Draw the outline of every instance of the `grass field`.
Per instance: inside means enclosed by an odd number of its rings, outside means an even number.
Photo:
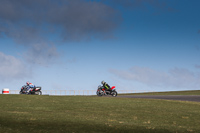
[[[200,103],[198,102],[175,101],[165,100],[141,99],[110,97],[84,96],[45,96],[23,95],[0,95],[0,133],[23,133],[27,132],[38,133],[62,133],[70,132],[68,133],[93,132],[122,132],[126,133],[141,132],[175,132],[200,132]]]

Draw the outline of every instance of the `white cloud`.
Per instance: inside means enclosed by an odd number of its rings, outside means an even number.
[[[3,54],[5,53],[0,52],[0,79],[3,81],[18,79],[22,79],[28,76],[29,72],[26,67],[24,63],[21,60],[16,58],[16,57],[9,55]]]
[[[123,79],[132,81],[136,81],[142,83],[151,87],[158,87],[167,88],[169,87],[178,88],[195,89],[200,87],[200,73],[195,73],[187,69],[179,68],[175,68],[171,69],[167,72],[154,70],[150,68],[144,67],[133,67],[127,70],[122,70],[110,69],[110,72],[115,75]]]

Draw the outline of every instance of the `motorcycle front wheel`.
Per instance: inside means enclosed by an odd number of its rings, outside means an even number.
[[[102,96],[102,92],[101,94],[98,90],[97,95],[98,96]]]

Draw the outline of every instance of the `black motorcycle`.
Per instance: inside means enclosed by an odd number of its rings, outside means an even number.
[[[106,90],[103,86],[99,85],[96,93],[98,97],[99,96],[108,95],[113,95],[111,96],[116,97],[117,96],[117,92],[115,88],[115,86],[112,86],[110,90]],[[105,91],[105,92],[104,93],[104,91]]]
[[[28,87],[29,86],[26,85],[22,86],[22,87],[19,93],[21,94],[25,94],[38,95],[42,95],[41,87],[37,86],[39,87],[30,88],[32,89],[28,92],[27,91]]]

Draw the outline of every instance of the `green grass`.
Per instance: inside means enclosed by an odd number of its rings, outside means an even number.
[[[122,95],[200,95],[200,90],[192,90],[190,91],[176,91],[162,92],[155,92],[141,93],[135,93],[123,94],[119,94]]]
[[[125,133],[142,132],[148,133],[161,132],[165,133],[168,132],[200,132],[200,102],[173,101],[167,100],[139,99],[128,98],[110,97],[84,96],[44,96],[22,95],[0,95],[0,133],[24,133],[28,132],[39,133],[75,133],[86,132],[84,133],[93,132],[121,132]]]

